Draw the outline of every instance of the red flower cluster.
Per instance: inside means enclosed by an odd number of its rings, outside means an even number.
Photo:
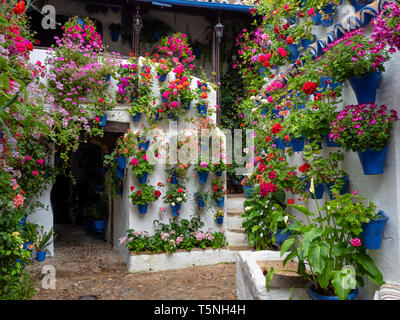
[[[301,171],[303,173],[307,172],[310,168],[311,167],[309,163],[307,163],[303,164],[303,165],[299,167],[299,171]]]
[[[18,2],[17,3],[13,9],[13,13],[19,15],[24,13],[25,11],[25,4],[24,0],[22,0]]]
[[[305,82],[302,89],[304,93],[310,95],[314,93],[315,93],[316,89],[318,88],[318,84],[314,82]]]
[[[155,191],[153,192],[155,193],[153,193],[156,198],[159,198],[161,194],[161,192],[157,190]]]
[[[178,191],[176,192],[183,193],[184,191],[184,190],[180,188],[176,190]]]
[[[263,197],[266,197],[269,193],[278,191],[277,190],[276,185],[269,182],[267,182],[260,185],[260,190],[259,194]]]
[[[280,123],[276,123],[278,124],[274,124],[271,131],[273,132],[271,133],[278,134],[282,129],[282,127]]]

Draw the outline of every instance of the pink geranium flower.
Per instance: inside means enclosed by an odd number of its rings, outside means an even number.
[[[358,238],[354,238],[356,239],[352,239],[350,242],[353,247],[358,247],[362,245],[361,240]]]
[[[38,164],[43,165],[44,164],[44,160],[42,159],[38,159],[37,162]]]

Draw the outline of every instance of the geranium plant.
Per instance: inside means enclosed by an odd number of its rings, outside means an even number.
[[[344,108],[337,116],[337,120],[331,123],[331,131],[329,135],[335,142],[348,151],[354,151],[365,150],[369,148],[375,150],[382,150],[387,144],[391,134],[393,122],[398,120],[397,112],[391,109],[388,114],[386,105],[379,106],[373,103],[369,104],[350,105]]]
[[[137,205],[142,205],[157,201],[161,195],[160,191],[155,189],[152,185],[147,184],[141,187],[141,190],[134,191],[134,188],[132,185],[129,190],[133,191],[129,196],[128,196],[131,201],[132,204]]]
[[[177,206],[182,203],[187,201],[187,197],[186,192],[184,186],[178,185],[171,185],[169,189],[163,198],[165,203],[171,204],[171,206]]]
[[[325,51],[326,51],[320,61],[323,66],[324,74],[327,74],[336,81],[344,81],[352,77],[361,77],[375,71],[385,71],[384,64],[389,58],[388,49],[383,46],[378,44],[364,35],[364,27],[347,33],[341,38],[336,40],[329,44]]]
[[[224,186],[224,180],[222,180],[218,178],[216,178],[212,183],[212,191],[211,198],[214,199],[219,200],[225,196],[226,192],[226,190]]]
[[[149,163],[147,156],[145,151],[138,151],[131,161],[130,164],[132,166],[132,170],[138,178],[143,177],[146,173],[150,173],[149,174],[153,172],[155,168],[155,166]]]

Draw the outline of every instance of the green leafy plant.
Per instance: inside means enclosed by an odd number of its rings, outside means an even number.
[[[34,242],[37,238],[38,232],[37,230],[39,226],[37,224],[31,223],[26,223],[26,224],[23,231],[21,233],[21,238],[24,239],[25,242]]]
[[[379,286],[384,283],[383,276],[363,247],[361,241],[358,237],[362,231],[362,224],[374,219],[376,207],[373,203],[355,194],[344,194],[331,201],[326,202],[321,210],[317,204],[318,211],[316,215],[303,205],[289,205],[306,216],[306,222],[289,215],[294,222],[287,227],[291,232],[292,236],[283,243],[281,249],[281,255],[292,249],[283,261],[284,265],[288,262],[297,259],[299,265],[297,273],[311,282],[311,289],[321,294],[330,296],[337,295],[341,301],[346,299],[349,293],[359,285],[364,286],[363,276],[367,276],[373,282]],[[314,194],[314,185],[312,180],[310,191]],[[266,282],[268,291],[272,276]],[[353,268],[355,272],[349,272],[349,265]]]
[[[146,153],[145,151],[138,151],[135,156],[131,161],[132,170],[135,174],[139,178],[145,175],[145,173],[151,173],[154,171],[155,167],[154,165],[150,164],[147,158]]]
[[[182,203],[187,201],[187,197],[186,192],[184,187],[179,185],[171,185],[169,190],[168,190],[163,198],[165,203],[168,203],[174,206],[175,206]]]
[[[160,191],[155,189],[152,185],[145,185],[141,188],[142,189],[135,192],[133,192],[128,196],[133,204],[135,205],[140,204],[142,205],[157,201],[160,196],[161,196],[161,192]],[[132,191],[132,186],[131,189]]]
[[[37,251],[45,251],[49,253],[49,251],[47,248],[55,239],[57,236],[52,227],[50,229],[48,232],[44,232],[44,227],[42,226],[39,230],[38,239],[37,237],[36,246]]]
[[[214,219],[219,218],[217,217],[222,217],[224,216],[224,212],[223,209],[220,208],[219,207],[214,215]]]
[[[226,193],[226,190],[224,184],[224,180],[222,180],[218,178],[216,178],[212,183],[212,191],[211,198],[214,199],[218,200],[224,197]]]

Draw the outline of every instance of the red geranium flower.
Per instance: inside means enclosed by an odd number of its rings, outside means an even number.
[[[19,15],[25,12],[25,4],[24,0],[22,0],[18,2],[13,9],[13,13],[14,13],[18,15]]]
[[[318,84],[314,82],[305,82],[305,83],[302,88],[304,93],[310,95],[314,93],[315,93],[316,89],[318,88]]]
[[[184,190],[180,188],[176,190],[178,191],[176,192],[183,193],[184,191]]]
[[[294,200],[293,199],[289,199],[288,202],[288,204],[293,204],[294,202]]]
[[[273,126],[271,131],[273,132],[271,133],[278,134],[282,129],[282,127],[280,123],[278,123]]]
[[[157,190],[155,191],[154,192],[154,197],[155,195],[158,199],[160,197],[161,193],[161,192]]]
[[[299,171],[301,171],[303,173],[307,172],[310,168],[311,167],[309,163],[307,163],[303,164],[303,165],[299,167]]]

